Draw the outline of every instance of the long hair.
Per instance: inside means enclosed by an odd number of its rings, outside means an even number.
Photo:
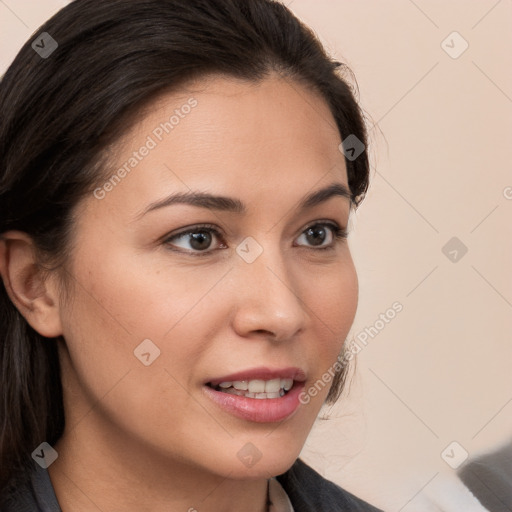
[[[67,259],[75,207],[82,198],[105,180],[107,148],[124,134],[143,107],[162,92],[178,90],[190,80],[211,74],[219,74],[256,82],[275,72],[299,82],[320,94],[331,110],[342,139],[354,134],[364,145],[364,152],[355,159],[345,158],[353,206],[357,207],[367,191],[369,176],[367,137],[363,114],[354,97],[354,87],[345,77],[352,74],[346,66],[329,57],[312,31],[303,24],[281,3],[270,0],[77,0],[58,11],[22,48],[0,82],[0,235],[15,228],[30,235],[43,262],[56,268]],[[30,454],[44,440],[54,445],[64,431],[64,415],[57,345],[58,338],[45,338],[32,329],[10,300],[2,282],[0,291],[0,494],[14,474],[21,474],[34,465]],[[334,403],[340,393],[346,376],[345,367],[335,375],[326,402]]]

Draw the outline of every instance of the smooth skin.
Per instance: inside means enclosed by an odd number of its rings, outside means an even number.
[[[112,152],[112,174],[145,144],[151,132],[192,97],[198,104],[101,200],[90,194],[77,205],[72,254],[63,267],[44,279],[37,266],[30,237],[18,231],[5,232],[0,248],[0,271],[11,299],[33,328],[46,337],[63,336],[65,342],[59,342],[66,420],[65,432],[54,447],[60,455],[48,470],[63,512],[76,512],[265,511],[266,478],[286,472],[298,456],[329,390],[328,385],[281,423],[258,423],[231,416],[203,393],[204,381],[253,367],[300,367],[307,373],[306,390],[333,365],[348,334],[357,309],[358,281],[347,240],[335,239],[330,223],[346,229],[351,209],[349,199],[336,194],[312,208],[299,211],[296,206],[309,194],[334,183],[348,186],[344,155],[337,149],[342,139],[327,105],[320,96],[291,79],[273,74],[257,84],[219,76],[208,77],[154,100]],[[144,213],[150,205],[174,193],[194,190],[238,199],[247,206],[245,214],[176,203]],[[220,236],[212,232],[198,245],[188,236],[170,237],[204,222],[214,225]],[[253,263],[246,263],[235,250],[250,235],[264,250]],[[147,338],[161,350],[160,356],[146,367],[133,352]],[[262,452],[260,461],[248,468],[236,454],[248,442]],[[325,229],[324,239],[307,236],[307,228],[319,224]]]

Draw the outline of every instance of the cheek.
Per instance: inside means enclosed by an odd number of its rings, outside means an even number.
[[[151,337],[161,338],[197,303],[207,283],[195,279],[192,273],[183,272],[178,268],[166,268],[148,258],[139,257],[128,250],[122,251],[111,248],[104,252],[105,256],[87,260],[83,259],[72,271],[80,284],[76,291],[76,307],[71,311],[77,321],[87,324],[92,328],[101,330],[111,335],[125,339],[128,344]],[[97,260],[103,261],[102,265],[97,265]]]
[[[161,258],[141,257],[129,251],[110,247],[102,251],[108,257],[84,251],[84,255],[72,270],[76,286],[72,304],[63,314],[64,333],[74,365],[83,376],[95,375],[94,383],[99,391],[111,384],[114,377],[120,377],[125,369],[145,367],[134,353],[144,340],[152,340],[149,346],[151,353],[159,354],[150,367],[170,368],[174,373],[181,370],[180,381],[193,379],[193,374],[186,371],[192,361],[199,361],[208,337],[201,333],[201,325],[217,313],[211,300],[205,300],[209,292],[225,273],[225,269],[213,268],[198,275],[197,269],[167,266]],[[94,254],[95,258],[88,258],[86,254]],[[97,261],[103,261],[103,265],[97,265]]]
[[[347,256],[334,271],[330,270],[313,281],[314,285],[306,296],[306,304],[310,305],[312,316],[318,328],[323,330],[326,348],[330,353],[339,351],[352,325],[357,310],[358,298],[358,280],[356,271],[351,258]]]
[[[155,271],[151,274],[138,265],[121,258],[115,259],[112,251],[109,263],[99,266],[83,261],[73,269],[75,285],[73,299],[63,313],[64,336],[71,361],[65,360],[63,371],[68,397],[73,397],[67,408],[72,424],[81,420],[92,408],[112,423],[139,435],[146,430],[150,430],[161,444],[173,425],[173,431],[188,431],[180,428],[184,421],[183,410],[200,418],[204,413],[183,389],[191,378],[191,361],[195,361],[199,346],[194,340],[184,343],[187,325],[190,336],[191,324],[186,315],[201,296],[202,288],[208,289],[208,282],[197,285],[193,293],[185,294],[186,282],[166,276],[166,281]],[[145,345],[144,353],[149,351],[151,363],[147,366],[134,353],[144,340],[152,340],[154,345]],[[162,433],[163,439],[158,438],[157,433]]]
[[[315,342],[314,346],[309,345],[309,361],[315,361],[305,389],[304,403],[311,403],[311,407],[306,407],[314,416],[324,402],[331,387],[337,367],[338,357],[342,354],[342,349],[353,323],[357,309],[359,288],[357,274],[351,258],[345,258],[336,272],[330,272],[323,278],[315,280],[314,292],[309,293],[307,303],[311,309],[316,331],[313,336]]]

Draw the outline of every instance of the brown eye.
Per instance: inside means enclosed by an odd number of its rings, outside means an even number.
[[[340,228],[337,224],[329,223],[317,223],[305,229],[301,235],[311,247],[317,247],[320,249],[326,249],[335,248],[336,242],[338,240],[342,240],[346,239],[348,235],[344,229]]]
[[[309,228],[305,232],[305,237],[313,246],[322,245],[324,241],[328,238],[328,233],[324,226],[317,225]]]
[[[195,233],[190,233],[184,236],[190,236],[189,242],[192,248],[196,250],[201,250],[208,249],[211,244],[212,238],[211,233],[204,230],[202,230]]]
[[[182,252],[188,252],[192,254],[197,253],[209,253],[213,250],[208,250],[212,245],[214,239],[216,238],[220,239],[221,235],[217,230],[212,227],[204,226],[197,226],[173,235],[163,240],[166,245],[177,247],[183,250]],[[221,244],[221,248],[226,248],[225,244]],[[180,246],[177,241],[181,244]]]

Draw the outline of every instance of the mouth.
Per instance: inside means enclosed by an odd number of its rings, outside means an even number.
[[[295,412],[300,404],[298,397],[304,386],[306,375],[304,371],[298,368],[287,368],[276,370],[270,370],[266,368],[256,368],[251,370],[240,372],[226,376],[212,379],[204,383],[203,388],[207,396],[225,411],[240,418],[258,423],[281,421]]]
[[[289,378],[276,378],[270,380],[254,379],[250,380],[224,381],[215,386],[210,383],[205,384],[216,391],[231,394],[248,398],[261,399],[273,399],[282,397],[290,391],[294,384],[294,380]]]

